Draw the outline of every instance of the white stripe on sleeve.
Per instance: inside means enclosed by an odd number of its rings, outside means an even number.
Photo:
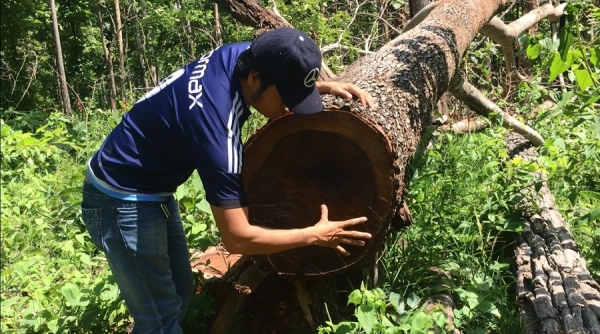
[[[236,92],[233,103],[232,109],[231,109],[228,121],[228,137],[227,141],[228,155],[228,172],[239,174],[241,171],[241,163],[242,165],[241,153],[242,149],[241,144],[241,133],[239,123],[239,119],[243,111],[241,101],[239,98],[239,94]]]

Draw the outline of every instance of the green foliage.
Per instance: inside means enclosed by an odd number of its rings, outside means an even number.
[[[453,294],[455,303],[454,323],[459,329],[469,332],[487,329],[496,332],[522,331],[515,305],[511,304],[507,291],[514,280],[509,268],[511,254],[505,254],[510,248],[515,232],[520,232],[521,224],[511,213],[511,202],[525,184],[532,182],[529,171],[518,166],[510,167],[512,171],[505,170],[503,163],[511,165],[504,144],[504,134],[502,129],[493,129],[483,132],[466,137],[445,134],[438,137],[432,149],[413,162],[411,172],[412,177],[409,195],[407,200],[415,221],[411,227],[389,239],[384,260],[387,280],[385,286],[392,291],[416,291],[427,296],[437,293],[439,289],[446,290]],[[432,268],[438,268],[450,274],[451,280],[441,280]]]
[[[566,24],[560,27],[558,39],[554,42],[550,37],[540,38],[536,36],[529,39],[526,51],[528,58],[532,60],[540,60],[545,64],[544,69],[548,68],[547,83],[554,83],[559,75],[566,75],[565,81],[569,85],[578,85],[572,89],[587,94],[589,105],[599,100],[598,93],[600,89],[600,74],[599,70],[600,66],[600,49],[597,42],[599,30],[596,24],[589,27],[582,26],[581,22],[584,18],[591,23],[600,21],[600,10],[588,1],[569,3],[565,9]],[[585,42],[584,38],[595,38],[588,43]]]
[[[429,333],[432,328],[443,329],[447,323],[447,317],[438,309],[432,309],[426,312],[425,304],[421,305],[421,297],[414,293],[408,295],[405,302],[400,294],[392,292],[388,295],[380,288],[369,290],[362,285],[360,289],[355,290],[350,294],[348,304],[354,304],[356,321],[345,321],[335,324],[329,321],[323,326],[319,328],[319,333],[364,333],[368,334],[375,333]]]
[[[600,116],[596,110],[585,101],[589,99],[587,95],[580,92],[576,94],[564,94],[558,104],[557,108],[548,111],[540,116],[539,123],[545,123],[542,134],[547,138],[545,147],[541,151],[539,162],[547,173],[549,186],[556,199],[560,211],[564,216],[574,235],[583,255],[588,262],[587,267],[596,277],[600,277],[600,180],[598,176],[600,172]]]
[[[128,316],[115,284],[108,273],[105,259],[99,256],[79,219],[79,191],[83,173],[83,162],[77,154],[81,149],[68,130],[72,121],[59,114],[53,114],[48,117],[48,122],[31,132],[13,129],[9,124],[1,121],[2,175],[1,229],[2,235],[2,333],[38,332],[51,333],[76,331],[97,332],[109,325],[116,331],[125,324]],[[37,118],[29,120],[23,115],[13,118],[16,127],[27,128],[39,126]]]
[[[125,73],[121,74],[119,68],[114,1],[91,2],[82,0],[74,0],[66,2],[56,1],[61,42],[70,97],[75,111],[80,113],[96,107],[105,108],[110,105],[109,71],[101,41],[104,37],[110,55],[118,91],[122,89],[119,81],[124,80],[127,91],[116,94],[125,97],[116,103],[124,110],[138,99],[147,81],[152,87],[150,68],[155,69],[159,80],[190,61],[220,44],[253,39],[253,29],[236,22],[225,9],[219,10],[219,35],[215,21],[214,2],[185,0],[175,3],[157,0],[150,1],[120,0],[125,54]],[[56,77],[54,42],[52,34],[48,33],[51,22],[47,3],[8,0],[1,3],[2,59],[0,63],[3,72],[0,98],[3,109],[30,110],[55,109],[60,102]],[[280,0],[276,4],[281,13],[292,25],[307,32],[321,46],[338,43],[342,46],[327,53],[323,58],[334,72],[339,72],[345,65],[359,58],[358,49],[376,50],[399,33],[392,26],[404,19],[395,11],[407,1],[387,3],[368,2],[360,3],[325,0],[295,1]],[[100,27],[97,20],[98,13],[103,22]],[[263,5],[271,7],[271,2],[263,1]]]
[[[513,204],[528,199],[521,189],[541,185],[534,172],[542,170],[593,276],[600,279],[600,117],[598,113],[600,70],[598,40],[600,33],[600,11],[590,0],[569,3],[558,41],[554,43],[543,28],[538,36],[521,37],[526,55],[532,60],[531,79],[521,83],[515,95],[506,101],[500,95],[502,54],[497,44],[483,43],[468,52],[463,63],[470,77],[500,105],[515,107],[515,116],[521,119],[545,99],[556,101],[557,107],[542,112],[529,124],[547,138],[538,160],[532,163],[509,158],[504,145],[505,131],[496,127],[466,137],[446,133],[436,138],[432,150],[420,150],[409,169],[410,191],[406,199],[414,216],[414,226],[389,235],[382,261],[384,269],[383,286],[369,291],[363,286],[349,295],[349,305],[354,309],[354,318],[320,325],[319,333],[423,333],[447,326],[446,316],[437,308],[426,310],[423,298],[442,292],[450,293],[455,301],[454,324],[465,333],[508,333],[524,331],[512,294],[515,275],[510,271],[512,245],[523,226]],[[1,192],[1,332],[6,333],[88,333],[123,332],[131,320],[104,259],[92,244],[79,216],[80,189],[85,162],[117,123],[129,104],[139,98],[140,91],[128,91],[119,111],[107,111],[106,70],[99,37],[103,33],[116,57],[112,2],[99,2],[105,27],[97,27],[95,9],[83,0],[59,4],[59,19],[71,93],[85,104],[73,119],[49,112],[58,102],[47,4],[28,1],[2,1],[1,6],[2,49]],[[140,64],[140,55],[158,69],[159,78],[217,45],[212,1],[179,1],[177,7],[167,1],[140,1],[122,0],[125,38],[128,44],[126,70],[133,87],[141,87],[142,78],[150,79]],[[280,0],[275,3],[283,16],[293,25],[306,31],[322,46],[338,42],[344,47],[324,55],[327,63],[335,72],[359,57],[358,48],[376,50],[395,34],[385,35],[384,23],[377,18],[384,5],[397,10],[407,1],[353,3],[323,0],[297,1]],[[190,248],[202,250],[220,239],[199,179],[196,173],[176,192]],[[205,320],[213,314],[212,297],[205,291],[195,296],[185,325],[196,332],[205,331]],[[252,39],[252,29],[236,23],[226,12],[220,12],[223,43]],[[252,115],[243,131],[245,139],[266,121],[260,115]],[[144,38],[145,51],[134,47],[137,38]],[[440,279],[435,270],[448,271],[450,279]],[[564,92],[558,89],[560,75],[564,76]]]
[[[3,237],[1,254],[2,284],[0,300],[2,304],[1,329],[3,333],[35,332],[40,333],[113,333],[124,332],[131,319],[110,272],[105,258],[94,246],[80,218],[79,208],[81,183],[83,179],[85,162],[100,144],[105,135],[120,119],[120,113],[97,110],[84,119],[69,118],[57,113],[40,118],[38,113],[22,113],[11,111],[10,122],[0,120],[2,141],[1,233]],[[178,189],[176,194],[190,248],[203,250],[218,241],[218,233],[199,178],[196,174]],[[205,327],[206,319],[213,314],[211,296],[204,292],[195,296],[185,324],[196,332]],[[263,118],[253,116],[244,130],[247,135],[265,122]]]
[[[206,200],[201,181],[196,171],[189,181],[177,189],[176,196],[179,203],[181,216],[184,223],[184,228],[188,242],[190,248],[204,251],[211,245],[216,244],[218,231],[216,227],[210,206]]]
[[[528,58],[544,60],[549,74],[548,83],[556,83],[559,75],[564,75],[566,92],[559,92],[542,87],[544,93],[557,103],[557,107],[546,111],[538,116],[533,126],[540,129],[540,133],[547,139],[545,145],[540,151],[539,164],[548,175],[548,183],[557,201],[559,208],[572,230],[584,256],[588,261],[588,268],[596,277],[600,277],[600,218],[600,182],[598,178],[600,174],[600,116],[597,103],[600,99],[600,67],[598,41],[597,35],[600,31],[597,24],[600,20],[600,9],[594,6],[588,1],[569,4],[566,8],[567,22],[560,31],[560,37],[554,44],[548,39],[531,40],[527,50]],[[584,19],[591,23],[590,27],[580,24]],[[597,36],[593,40],[585,41],[593,36]]]

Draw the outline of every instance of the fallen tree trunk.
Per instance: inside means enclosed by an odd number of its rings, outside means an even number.
[[[428,16],[411,30],[392,41],[375,53],[365,56],[342,73],[334,80],[354,83],[370,92],[379,106],[373,109],[365,109],[356,101],[342,101],[333,97],[325,97],[326,112],[308,116],[288,114],[270,122],[251,138],[246,145],[243,175],[249,198],[250,219],[253,224],[274,228],[304,228],[318,220],[320,204],[328,204],[331,219],[336,220],[365,215],[370,220],[360,228],[373,234],[374,238],[363,247],[350,248],[351,256],[342,258],[334,250],[315,247],[307,247],[238,262],[224,278],[224,287],[216,301],[217,315],[211,327],[213,333],[265,333],[270,332],[303,333],[312,332],[327,319],[337,322],[352,315],[344,307],[348,291],[359,286],[362,268],[376,268],[377,255],[390,227],[410,216],[403,203],[408,186],[405,172],[432,117],[432,111],[438,100],[451,85],[460,61],[471,41],[505,1],[459,0],[445,0],[438,3]],[[255,14],[254,1],[240,1],[218,0],[220,4],[238,3],[238,8],[252,8],[252,25],[264,27],[263,16]],[[280,20],[266,27],[281,26],[288,22]],[[534,134],[531,138],[539,144],[541,139]],[[346,274],[342,280],[335,280],[342,273]],[[313,279],[307,283],[299,279]]]
[[[289,114],[269,123],[247,143],[243,174],[249,197],[250,218],[253,224],[291,228],[304,227],[317,221],[319,204],[328,204],[331,218],[335,220],[364,215],[370,220],[360,228],[369,232],[375,237],[362,248],[351,249],[351,257],[339,257],[334,250],[312,247],[305,247],[268,256],[270,262],[279,273],[290,275],[318,275],[339,273],[359,264],[380,248],[394,216],[400,208],[407,190],[405,171],[418,146],[422,133],[431,122],[431,115],[437,101],[446,91],[462,57],[470,42],[481,28],[488,22],[503,1],[444,1],[418,26],[389,43],[376,53],[363,57],[338,76],[335,80],[354,83],[370,92],[378,104],[376,109],[365,109],[355,101],[346,102],[332,97],[325,98],[327,112],[309,116]]]
[[[287,327],[285,333],[306,333],[330,318],[334,323],[351,316],[345,306],[348,292],[361,285],[363,268],[376,268],[377,255],[391,226],[411,216],[402,204],[407,191],[406,168],[416,151],[422,134],[431,122],[433,108],[447,89],[470,42],[505,1],[447,0],[441,2],[433,12],[415,28],[389,43],[377,52],[360,59],[335,80],[354,83],[370,92],[378,104],[377,108],[365,109],[356,101],[344,101],[331,97],[325,98],[326,112],[308,116],[288,114],[270,122],[251,138],[246,145],[243,169],[244,182],[248,193],[251,224],[281,228],[304,227],[317,221],[319,204],[328,204],[331,219],[336,220],[365,215],[370,221],[359,228],[373,233],[374,238],[364,246],[350,249],[351,257],[341,257],[334,250],[316,247],[307,247],[262,257],[254,257],[256,263],[268,262],[274,273],[255,276],[261,281],[251,280],[256,290],[249,296],[241,296],[238,282],[247,281],[245,272],[253,267],[235,268],[245,262],[238,262],[222,280],[227,283],[216,300],[217,316],[211,327],[213,333],[263,333],[268,328],[284,328],[286,319],[296,319],[296,325]],[[270,310],[282,317],[268,317],[269,323],[251,325],[235,320],[243,318],[260,320]],[[299,278],[315,277],[308,283],[280,279],[281,275]],[[266,305],[279,305],[277,298],[283,301],[283,309],[274,310],[259,301],[270,300]],[[345,273],[342,279],[336,281],[336,274]]]
[[[517,209],[523,212],[524,230],[515,250],[515,258],[517,282],[516,287],[517,302],[520,306],[523,318],[527,325],[527,333],[544,333],[548,334],[569,333],[600,333],[600,286],[592,277],[586,266],[586,262],[581,256],[569,229],[557,208],[553,197],[545,182],[545,174],[536,171],[535,177],[542,183],[538,190],[533,186],[529,189],[524,190],[525,199],[517,204]],[[512,156],[518,156],[527,161],[534,161],[537,155],[525,138],[513,133],[506,139]]]

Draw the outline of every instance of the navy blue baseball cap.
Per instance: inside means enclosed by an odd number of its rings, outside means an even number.
[[[321,97],[315,84],[318,78],[322,60],[321,52],[312,40],[303,32],[292,28],[284,27],[271,30],[261,35],[251,44],[250,49],[256,61],[257,70],[273,78],[275,86],[283,102],[290,111],[300,114],[313,114],[323,110],[323,105]]]

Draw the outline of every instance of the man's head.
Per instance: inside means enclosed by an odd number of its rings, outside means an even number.
[[[319,112],[323,110],[323,105],[315,83],[318,77],[322,59],[320,51],[314,43],[304,32],[291,28],[278,28],[263,34],[252,43],[249,49],[242,54],[238,60],[238,69],[240,69],[242,79],[248,79],[248,82],[260,83],[259,88],[251,90],[251,98],[255,100],[266,94],[274,100],[278,97],[284,106],[282,110],[286,107],[293,112],[301,114],[310,114]],[[261,112],[258,106],[254,106]]]

